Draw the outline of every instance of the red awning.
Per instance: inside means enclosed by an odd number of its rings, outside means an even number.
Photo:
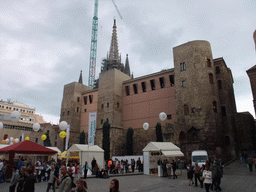
[[[31,154],[54,154],[58,152],[54,150],[53,150],[38,144],[33,142],[29,141],[26,140],[9,146],[4,148],[0,149],[0,154],[3,153],[8,153],[12,152],[16,153]]]

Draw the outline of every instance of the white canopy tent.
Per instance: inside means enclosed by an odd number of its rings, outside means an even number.
[[[89,165],[91,165],[90,164],[94,157],[95,158],[99,167],[100,168],[104,168],[104,150],[100,148],[100,147],[96,145],[92,146],[90,146],[83,144],[73,144],[67,151],[67,159],[69,159],[74,154],[78,155],[79,157],[81,167],[83,164],[84,166],[85,161],[87,161]]]
[[[170,157],[180,157],[185,155],[179,150],[181,149],[171,142],[151,142],[143,149],[144,169],[144,174],[148,174],[150,173],[150,169],[156,168],[158,167],[157,162],[161,157],[163,155]],[[158,172],[160,171],[159,169]]]
[[[46,147],[48,148],[58,152],[59,153],[57,153],[53,155],[52,154],[52,158],[53,158],[57,161],[58,156],[61,156],[61,151],[56,147]]]

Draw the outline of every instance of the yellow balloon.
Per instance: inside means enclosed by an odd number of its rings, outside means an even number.
[[[26,137],[25,140],[29,141],[31,139],[28,137]]]
[[[65,138],[66,136],[66,132],[65,131],[61,131],[59,135],[61,138]]]
[[[2,144],[5,144],[5,140],[2,140]]]
[[[46,140],[47,136],[46,135],[42,135],[41,138],[42,140]]]

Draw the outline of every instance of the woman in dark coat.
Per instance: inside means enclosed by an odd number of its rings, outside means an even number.
[[[35,190],[35,186],[36,180],[33,175],[33,172],[31,168],[26,168],[25,173],[25,174],[27,177],[25,178],[23,191],[26,192],[34,192]]]
[[[189,187],[191,184],[192,182],[192,186],[194,184],[193,179],[194,168],[191,164],[190,162],[189,165],[187,167],[187,177],[189,180]]]

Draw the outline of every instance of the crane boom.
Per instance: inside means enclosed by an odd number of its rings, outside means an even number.
[[[121,19],[122,19],[122,17],[119,11],[117,6],[114,1],[115,0],[112,0],[113,3]]]
[[[88,86],[92,88],[93,88],[95,79],[96,68],[96,64],[97,48],[97,42],[98,24],[98,0],[95,0],[94,8],[94,12],[92,28],[91,42],[90,57],[89,74]]]

